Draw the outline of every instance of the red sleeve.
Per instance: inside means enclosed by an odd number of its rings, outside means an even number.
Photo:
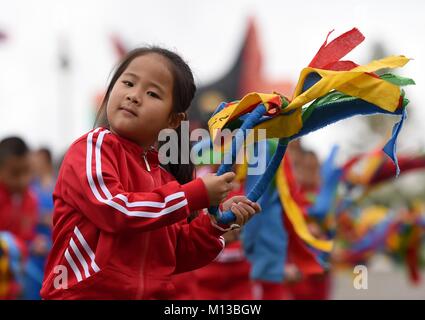
[[[130,192],[125,189],[120,179],[120,167],[119,154],[123,152],[115,141],[108,137],[108,130],[94,131],[89,133],[86,139],[80,140],[71,147],[64,161],[59,183],[58,194],[63,200],[73,206],[99,228],[105,231],[114,233],[129,230],[151,230],[170,225],[187,218],[190,211],[201,209],[208,206],[208,198],[205,186],[202,181],[197,179],[181,186],[175,181],[167,183],[149,192]]]
[[[180,223],[176,251],[176,268],[174,273],[182,273],[200,268],[208,264],[216,258],[223,249],[225,244],[223,238],[221,237],[225,232],[212,224],[209,216],[203,211],[200,215],[189,223]]]

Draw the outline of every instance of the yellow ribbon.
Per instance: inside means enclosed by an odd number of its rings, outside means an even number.
[[[368,74],[384,68],[395,68],[403,66],[410,60],[403,56],[390,56],[382,59],[373,61],[367,65],[360,66],[348,71],[334,71],[307,67],[302,70],[291,102],[282,111],[284,112],[277,116],[254,127],[255,130],[260,129],[266,129],[266,138],[278,138],[289,137],[299,132],[302,127],[302,106],[318,98],[323,96],[332,90],[336,90],[344,93],[350,96],[359,98],[371,103],[387,111],[394,112],[399,105],[400,93],[400,88],[389,82]],[[280,96],[276,94],[250,93],[237,102],[228,106],[211,118],[208,123],[212,139],[215,141],[218,133],[231,121],[252,109],[253,106],[263,102],[268,111],[272,106],[280,106],[281,100]],[[307,90],[301,93],[306,77],[314,71],[321,76],[320,80]],[[258,140],[256,136],[254,141]]]
[[[212,138],[212,141],[214,141],[219,131],[224,128],[226,124],[243,114],[249,109],[261,103],[263,103],[267,110],[270,110],[271,107],[280,107],[282,100],[279,94],[269,94],[257,93],[253,92],[246,95],[238,102],[231,104],[215,115],[208,121],[208,125],[210,130],[210,134]]]
[[[311,68],[304,68],[301,72],[299,80],[295,90],[293,99],[284,110],[291,110],[301,107],[307,103],[326,94],[333,89],[354,97],[360,98],[373,104],[385,110],[392,112],[398,107],[400,95],[400,88],[397,86],[386,81],[368,74],[384,68],[395,68],[403,66],[410,60],[403,56],[390,56],[382,59],[373,61],[366,65],[360,66],[348,71],[336,71]],[[313,72],[317,73],[323,78],[302,94],[301,91],[306,77]]]
[[[370,206],[362,211],[357,223],[356,227],[358,234],[363,235],[367,233],[367,231],[374,227],[384,220],[387,216],[389,209],[383,206]]]
[[[292,197],[289,188],[283,166],[283,162],[282,162],[277,173],[276,178],[277,189],[279,193],[280,199],[285,211],[285,213],[293,226],[296,233],[302,239],[310,245],[315,248],[327,252],[331,252],[333,245],[333,241],[317,239],[311,234],[308,228],[302,212],[298,205]]]

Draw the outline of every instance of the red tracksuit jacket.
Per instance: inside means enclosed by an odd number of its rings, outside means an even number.
[[[173,298],[175,290],[171,280],[172,275],[201,267],[214,260],[224,247],[223,230],[212,224],[209,217],[204,213],[190,223],[185,222],[189,213],[209,206],[207,191],[202,181],[198,179],[183,185],[178,184],[170,173],[158,164],[158,154],[154,151],[145,151],[139,146],[102,128],[97,128],[75,141],[64,158],[53,195],[55,208],[53,218],[53,247],[48,258],[41,294],[44,299],[166,299]],[[64,272],[67,282],[64,286]]]

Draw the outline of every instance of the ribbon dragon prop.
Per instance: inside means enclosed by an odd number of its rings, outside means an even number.
[[[396,155],[396,140],[406,117],[406,106],[409,102],[404,96],[401,86],[414,83],[413,80],[390,74],[379,76],[374,73],[379,70],[402,67],[410,60],[403,56],[391,56],[360,66],[353,62],[340,60],[364,40],[364,36],[355,28],[327,43],[327,39],[308,66],[302,70],[291,100],[277,93],[272,94],[252,93],[248,94],[239,101],[220,104],[208,122],[211,136],[211,143],[216,143],[222,129],[237,129],[235,136],[232,140],[229,152],[230,161],[227,161],[218,168],[217,176],[231,170],[238,151],[244,142],[250,129],[254,132],[265,128],[267,139],[279,138],[276,150],[263,175],[248,193],[247,197],[252,201],[257,201],[273,178],[285,153],[287,145],[290,141],[301,137],[338,121],[358,115],[384,114],[400,116],[400,121],[394,125],[392,136],[383,150],[394,162],[399,173]],[[221,212],[218,207],[211,207],[208,212],[215,216],[219,223],[229,223],[235,220],[232,211]]]

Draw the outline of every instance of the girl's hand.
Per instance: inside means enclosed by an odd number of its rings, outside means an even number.
[[[247,223],[252,216],[257,213],[261,211],[261,208],[259,204],[251,201],[245,196],[235,196],[224,202],[222,206],[224,211],[230,210],[234,213],[236,217],[235,224],[242,226]]]
[[[232,182],[236,175],[232,172],[228,172],[220,176],[209,174],[201,178],[203,181],[207,190],[209,199],[210,205],[214,206],[217,205],[226,198],[228,194],[232,189]]]

